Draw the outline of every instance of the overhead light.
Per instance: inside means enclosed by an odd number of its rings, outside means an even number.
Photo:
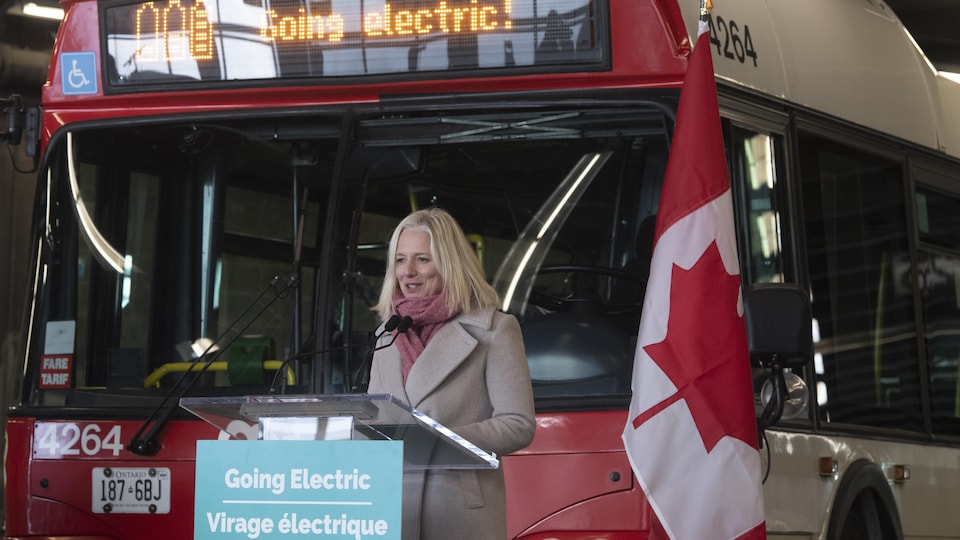
[[[42,5],[35,2],[28,2],[21,5],[13,5],[7,11],[8,14],[48,19],[59,21],[63,19],[64,13],[63,9],[52,5]]]
[[[52,19],[55,20],[62,20],[64,15],[63,9],[58,7],[46,6],[40,5],[33,2],[28,2],[23,7],[23,13],[28,16]]]

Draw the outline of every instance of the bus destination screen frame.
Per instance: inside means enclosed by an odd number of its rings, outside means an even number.
[[[611,69],[609,0],[369,0],[286,0],[270,2],[251,0],[149,0],[151,1],[101,3],[100,18],[104,89],[107,93],[273,85],[359,84],[372,82],[527,75],[541,73],[597,72]]]

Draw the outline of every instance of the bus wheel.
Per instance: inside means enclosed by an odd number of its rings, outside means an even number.
[[[828,540],[903,540],[897,507],[885,476],[879,468],[867,461],[863,460],[854,463],[850,466],[838,490],[830,518],[827,537]]]

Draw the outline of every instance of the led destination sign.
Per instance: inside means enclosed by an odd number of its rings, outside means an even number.
[[[436,32],[451,35],[467,33],[489,33],[501,29],[508,30],[512,29],[512,0],[503,0],[492,5],[473,0],[466,7],[452,7],[446,0],[441,0],[433,6],[419,7],[415,9],[397,9],[390,3],[386,3],[381,10],[362,14],[361,34],[365,39],[399,36],[427,35]],[[304,7],[299,7],[295,14],[284,14],[273,8],[265,10],[265,20],[261,28],[261,36],[267,40],[298,41],[326,40],[331,43],[339,42],[344,38],[345,21],[343,13],[332,12],[328,15],[309,15]]]
[[[104,7],[105,49],[109,54],[109,83],[113,86],[123,85],[267,79],[322,78],[447,71],[575,66],[581,69],[594,69],[605,61],[606,24],[599,0],[308,0],[157,0]]]

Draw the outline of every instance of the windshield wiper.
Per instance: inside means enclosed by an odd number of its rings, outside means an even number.
[[[277,300],[286,296],[289,290],[297,285],[298,279],[294,274],[289,276],[275,276],[253,301],[248,304],[227,329],[216,338],[179,378],[161,402],[151,413],[132,438],[127,449],[138,455],[147,456],[156,454],[161,446],[156,438],[179,406],[180,398],[184,396],[207,370],[214,361],[218,358]],[[254,311],[255,306],[267,295],[269,300],[261,307]],[[201,361],[205,361],[199,370],[193,370]],[[176,399],[172,404],[168,403],[174,395]],[[185,386],[180,386],[192,375]],[[222,346],[216,347],[219,342],[224,342]]]

